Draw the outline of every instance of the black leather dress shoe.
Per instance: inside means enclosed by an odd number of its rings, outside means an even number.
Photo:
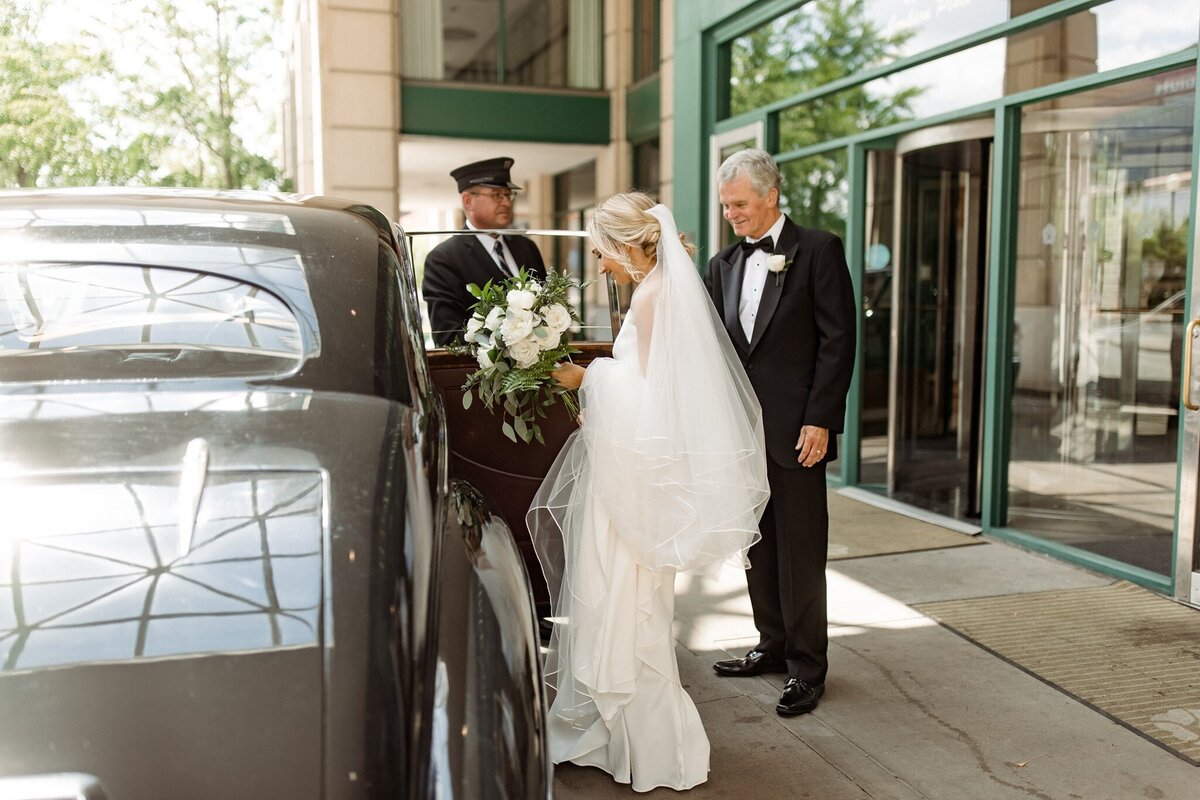
[[[782,657],[753,649],[745,657],[719,661],[713,664],[714,671],[720,675],[741,677],[754,676],[766,673],[787,673],[787,664]]]
[[[779,702],[776,707],[777,714],[784,716],[795,716],[810,712],[817,707],[819,698],[824,694],[824,684],[812,685],[802,680],[795,678],[789,678],[786,682]]]

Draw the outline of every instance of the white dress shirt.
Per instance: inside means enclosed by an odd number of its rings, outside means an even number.
[[[506,263],[497,263],[506,277],[517,275],[518,271],[514,258],[507,244],[502,237],[498,239],[490,234],[482,233],[477,233],[476,236],[490,257],[495,261],[496,257],[494,247],[496,242],[500,240]],[[468,218],[465,226],[471,230],[476,230]]]
[[[747,339],[751,340],[764,286],[768,273],[766,264],[769,253],[763,250],[755,250],[745,259],[743,279],[738,309],[740,322]],[[764,236],[771,236],[777,248],[784,221],[784,215],[780,214],[776,221]],[[747,237],[746,241],[752,243],[760,240]]]

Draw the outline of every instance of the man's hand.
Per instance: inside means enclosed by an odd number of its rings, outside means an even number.
[[[797,461],[804,467],[810,467],[818,463],[824,458],[828,448],[829,430],[821,427],[807,425],[802,427],[795,449],[799,452]]]
[[[586,370],[584,367],[569,362],[562,364],[550,373],[553,378],[560,384],[569,389],[577,389],[581,386]]]

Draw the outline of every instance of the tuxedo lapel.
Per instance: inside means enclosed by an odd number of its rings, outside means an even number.
[[[738,310],[745,268],[744,257],[741,248],[734,248],[731,262],[721,261],[722,274],[723,318],[731,339],[742,349],[748,353],[751,343],[747,340],[739,318]]]
[[[799,246],[798,241],[793,241],[787,250],[780,249],[774,254],[782,254],[785,258],[785,262],[789,267],[778,273],[768,272],[763,288],[758,312],[755,322],[750,343],[751,349],[758,343],[777,308],[790,268],[790,264],[793,263]]]

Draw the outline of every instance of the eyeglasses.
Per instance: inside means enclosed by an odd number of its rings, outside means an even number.
[[[468,193],[475,195],[480,195],[488,197],[495,202],[514,202],[518,195],[518,192],[508,189],[501,190],[476,190]]]

